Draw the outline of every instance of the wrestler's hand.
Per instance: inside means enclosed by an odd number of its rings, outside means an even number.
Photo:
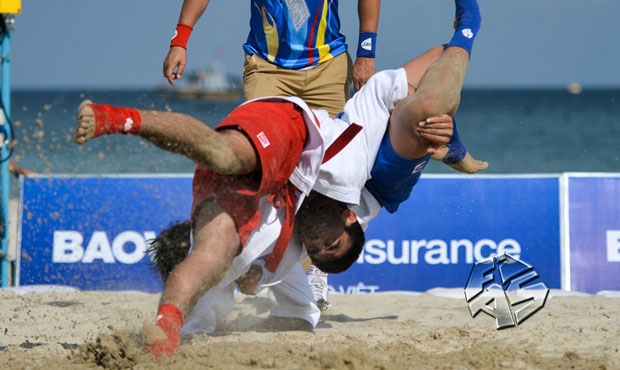
[[[164,354],[171,358],[174,351],[180,347],[180,334],[184,319],[180,310],[175,306],[171,304],[165,304],[159,307],[157,315],[157,320],[155,325],[150,324],[144,326],[141,332],[141,336],[147,352],[152,353],[157,360]]]
[[[432,155],[443,145],[447,144],[450,140],[452,136],[454,127],[452,119],[448,114],[436,117],[432,117],[418,123],[417,130],[418,134],[423,138],[429,141],[430,145],[427,152]]]
[[[248,271],[237,279],[236,282],[238,285],[241,293],[248,295],[256,295],[255,291],[258,284],[263,274],[262,267],[256,265],[252,265]]]
[[[182,47],[178,46],[172,46],[169,51],[164,61],[163,66],[163,75],[168,81],[170,85],[174,86],[174,80],[181,78],[185,68],[187,60],[187,54],[186,50]]]

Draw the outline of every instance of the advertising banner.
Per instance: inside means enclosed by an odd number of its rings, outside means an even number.
[[[589,293],[595,293],[605,290],[620,290],[620,176],[574,176],[568,176],[568,193],[570,268],[571,290]]]
[[[561,288],[559,209],[559,177],[457,177],[423,176],[415,188],[410,199],[401,205],[396,213],[390,214],[382,210],[378,217],[371,221],[366,234],[367,239],[363,255],[352,268],[341,274],[329,276],[330,290],[343,293],[367,293],[381,291],[424,291],[437,287],[457,288],[464,287],[473,263],[506,253],[532,265],[549,288]]]
[[[549,288],[560,288],[559,196],[558,177],[497,177],[425,176],[417,185],[410,199],[393,215],[382,211],[369,225],[364,254],[346,273],[329,275],[330,290],[345,293],[365,293],[383,291],[424,291],[437,287],[464,287],[473,263],[506,253],[532,265]],[[145,254],[148,241],[173,222],[188,219],[191,205],[191,176],[163,177],[39,177],[25,179],[22,190],[21,249],[18,265],[18,285],[53,284],[73,286],[85,290],[140,290],[150,292],[161,292],[161,282],[150,266],[149,256]]]
[[[38,285],[42,284],[65,285],[87,290],[138,290],[158,293],[162,288],[161,280],[150,267],[149,258],[145,253],[150,239],[173,222],[189,219],[191,203],[191,176],[159,177],[36,177],[23,179],[20,249],[16,280],[18,285]]]

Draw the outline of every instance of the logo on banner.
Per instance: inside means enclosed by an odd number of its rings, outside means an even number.
[[[350,285],[346,286],[340,285],[336,287],[329,285],[329,292],[333,293],[346,294],[370,294],[378,292],[380,289],[380,285],[368,285],[363,282],[359,282],[355,285]]]
[[[134,264],[140,262],[147,253],[148,245],[148,240],[154,239],[157,235],[152,231],[146,231],[142,234],[136,231],[129,230],[122,232],[117,235],[110,241],[106,232],[102,231],[95,231],[87,242],[81,232],[69,230],[56,230],[53,235],[53,246],[52,263],[92,263],[98,260],[107,263],[113,263]]]
[[[479,313],[483,312],[496,319],[497,330],[512,327],[520,324],[543,307],[550,291],[544,282],[532,282],[540,276],[532,266],[507,254],[503,254],[475,263],[472,267],[465,289],[465,297],[472,317],[476,317]]]
[[[607,260],[610,262],[620,262],[620,230],[607,230],[606,234],[607,244]]]
[[[377,265],[387,263],[395,265],[406,264],[418,264],[425,263],[429,265],[440,265],[457,264],[464,262],[469,264],[489,258],[494,255],[508,254],[520,256],[521,246],[517,240],[509,238],[496,241],[486,238],[478,240],[459,239],[455,240],[427,239],[419,240],[391,240],[371,239],[366,241],[364,249],[357,262]]]

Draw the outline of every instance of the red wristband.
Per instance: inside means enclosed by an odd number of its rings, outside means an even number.
[[[182,24],[177,24],[175,31],[170,43],[170,46],[180,46],[187,50],[187,44],[193,28],[189,26]]]
[[[164,304],[159,307],[157,314],[157,324],[167,335],[171,339],[176,341],[180,341],[180,332],[184,322],[183,315],[179,309],[175,305],[171,304]]]
[[[141,116],[138,110],[133,108],[115,107],[104,104],[97,104],[91,103],[89,105],[93,111],[96,123],[94,137],[100,136],[106,134],[113,134],[117,133],[128,134],[128,133],[135,134],[141,129]]]
[[[147,344],[147,351],[154,355],[156,358],[160,358],[164,354],[171,358],[176,349],[180,347],[180,332],[184,322],[183,315],[179,309],[174,304],[164,304],[158,308],[156,325],[160,327],[165,334],[167,338],[163,339]]]

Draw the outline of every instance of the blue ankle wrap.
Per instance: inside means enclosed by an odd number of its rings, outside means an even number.
[[[473,44],[481,25],[481,17],[478,5],[477,0],[456,0],[456,16],[459,20],[459,22],[452,39],[448,44],[447,47],[456,46],[465,49],[471,55]]]
[[[454,164],[458,162],[464,158],[467,153],[467,149],[466,148],[460,139],[457,129],[456,122],[453,117],[453,123],[454,127],[453,132],[451,139],[447,145],[449,149],[447,154],[442,160],[443,163],[448,164]]]

